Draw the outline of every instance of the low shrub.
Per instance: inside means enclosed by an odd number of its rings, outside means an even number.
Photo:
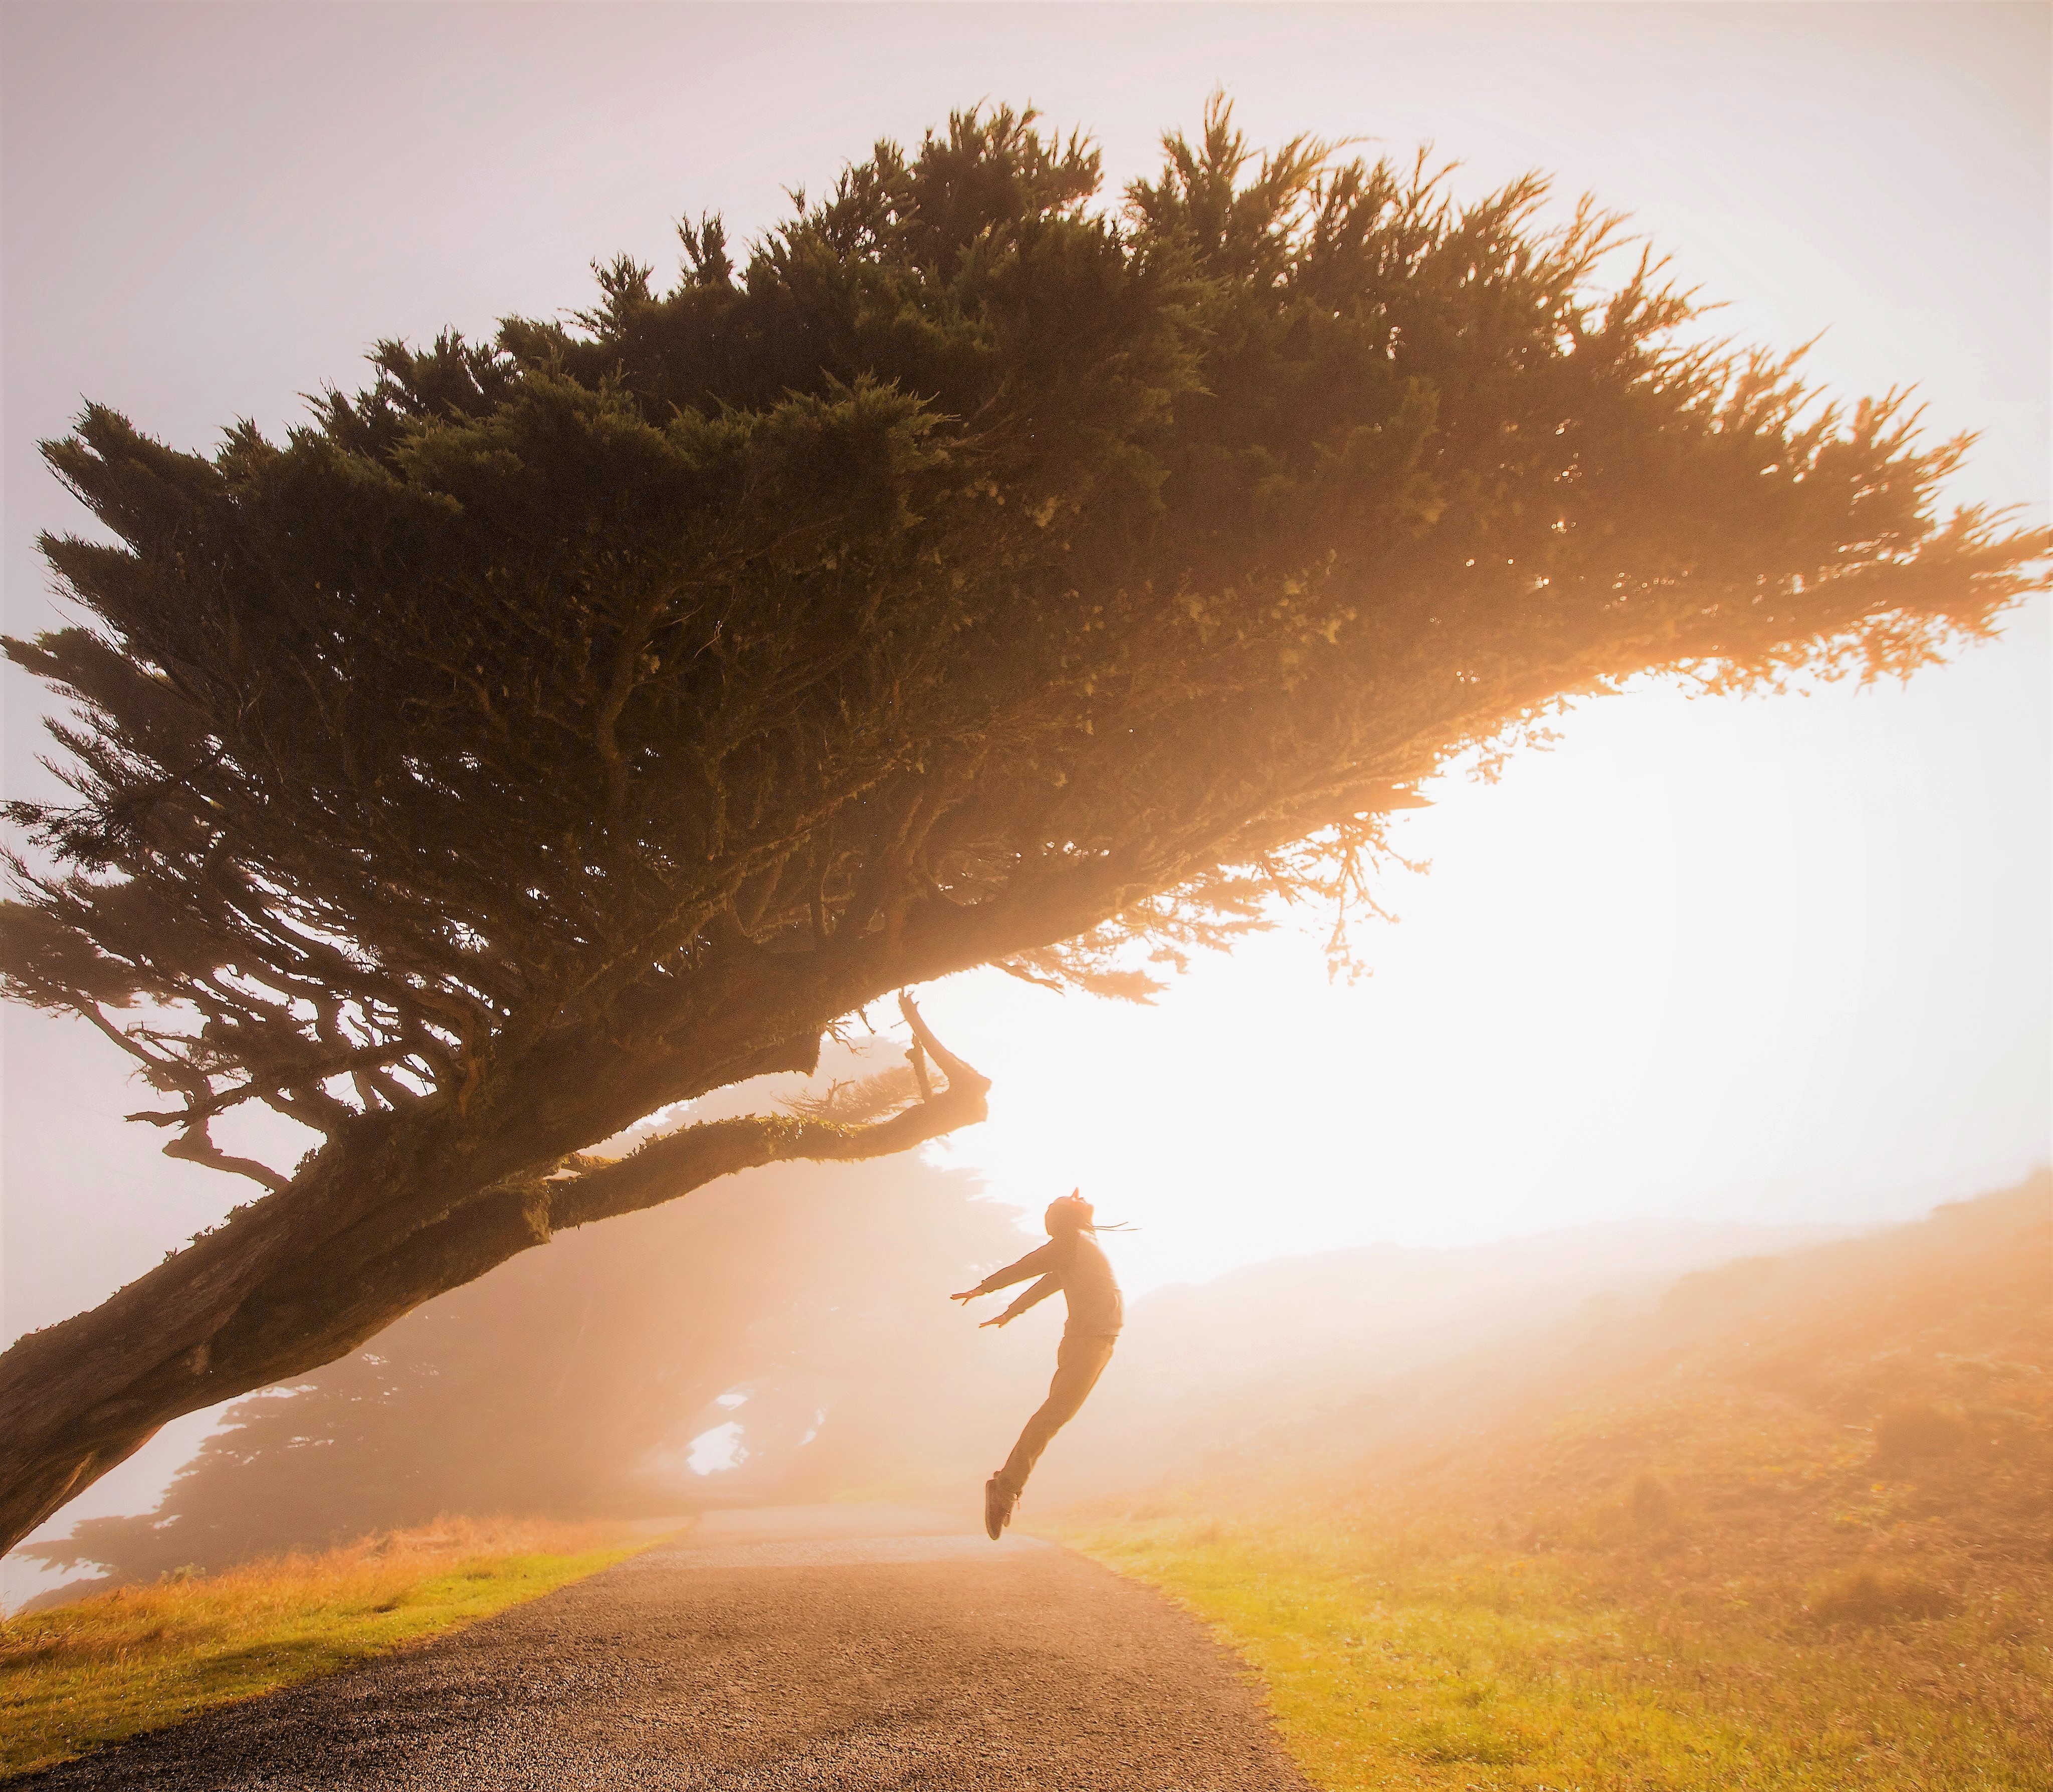
[[[1894,1405],[1882,1414],[1874,1429],[1877,1460],[1886,1464],[1899,1464],[1958,1454],[1967,1444],[1971,1433],[1965,1419],[1957,1413],[1929,1403],[1915,1402]]]
[[[1805,1609],[1814,1622],[1822,1625],[1874,1625],[1899,1620],[1914,1620],[1948,1617],[1958,1609],[1958,1599],[1947,1589],[1910,1573],[1864,1563],[1842,1570],[1813,1585],[1805,1601]]]
[[[1667,1484],[1651,1473],[1643,1472],[1635,1478],[1630,1491],[1629,1507],[1635,1523],[1643,1529],[1655,1531],[1665,1530],[1672,1523],[1674,1515],[1674,1497]]]

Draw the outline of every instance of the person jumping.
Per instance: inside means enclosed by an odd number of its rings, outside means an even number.
[[[1047,1399],[1028,1421],[1004,1466],[989,1478],[985,1488],[985,1525],[990,1539],[999,1541],[1035,1463],[1057,1431],[1078,1413],[1109,1362],[1124,1319],[1121,1297],[1109,1260],[1094,1239],[1094,1208],[1074,1189],[1046,1208],[1043,1222],[1050,1241],[1003,1270],[995,1272],[975,1287],[948,1297],[964,1303],[1030,1278],[1038,1278],[1004,1311],[979,1327],[1002,1326],[1058,1289],[1065,1294],[1068,1315]]]

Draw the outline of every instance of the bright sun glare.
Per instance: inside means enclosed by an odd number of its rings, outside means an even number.
[[[1496,786],[1443,778],[1431,808],[1403,816],[1395,844],[1427,874],[1392,870],[1385,890],[1398,924],[1360,923],[1358,941],[1373,973],[1353,988],[1326,983],[1317,917],[1197,967],[1148,1011],[1050,996],[989,972],[936,989],[930,1011],[999,1078],[991,1122],[949,1142],[948,1159],[983,1170],[995,1195],[1035,1212],[1048,1192],[1082,1182],[1107,1215],[1136,1218],[1144,1229],[1117,1248],[1139,1285],[1205,1275],[1258,1257],[1383,1240],[1446,1245],[1621,1216],[1855,1223],[1899,1216],[2011,1178],[2047,1157],[2046,840],[2016,837],[1999,766],[2043,753],[2043,724],[2030,699],[2035,667],[2014,640],[1902,687],[1834,687],[1784,699],[1708,700],[1658,687],[1592,703],[1563,721],[1556,749],[1517,759]]]

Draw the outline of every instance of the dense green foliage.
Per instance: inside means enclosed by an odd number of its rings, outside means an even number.
[[[732,268],[716,221],[683,230],[689,265],[668,293],[622,259],[575,328],[509,319],[494,346],[383,347],[376,383],[277,446],[241,428],[212,460],[163,447],[97,407],[51,459],[120,542],[50,541],[51,560],[97,622],[12,650],[80,702],[78,807],[28,816],[74,874],[42,885],[9,929],[17,989],[61,1007],[144,1000],[198,1010],[202,1037],[143,1047],[193,1114],[251,1094],[329,1130],[352,1109],[502,1086],[552,1036],[673,1029],[723,948],[818,953],[987,906],[990,957],[1042,947],[1150,898],[1253,865],[1293,883],[1330,882],[1389,792],[1561,694],[1662,666],[1727,679],[1812,663],[1906,668],[2015,593],[2020,551],[1973,518],[1935,529],[1927,499],[1953,450],[1919,451],[1894,405],[1807,414],[1786,367],[1682,346],[1689,304],[1638,271],[1607,290],[1602,222],[1546,226],[1537,181],[1457,212],[1432,183],[1294,145],[1253,167],[1222,112],[1116,215],[1095,207],[1096,156],[1006,112],[962,119],[909,160],[888,145]]]

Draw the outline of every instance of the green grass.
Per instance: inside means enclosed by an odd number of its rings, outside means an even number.
[[[1909,1227],[1686,1277],[1651,1308],[1606,1315],[1331,1403],[1315,1428],[1286,1421],[1219,1454],[1207,1481],[1159,1489],[1149,1506],[1073,1514],[1065,1540],[1180,1600],[1260,1671],[1285,1740],[1322,1787],[1545,1792],[2053,1792],[2053,1313],[2044,1297],[2053,1210],[2044,1177]]]
[[[1379,1528],[1374,1522],[1302,1511],[1205,1523],[1133,1517],[1065,1534],[1065,1541],[1168,1594],[1206,1621],[1260,1672],[1282,1736],[1310,1778],[1324,1788],[1525,1789],[1561,1792],[2043,1792],[2053,1784],[2045,1721],[2049,1656],[2043,1611],[2024,1616],[2000,1601],[1941,1618],[1879,1616],[1866,1623],[1824,1625],[1800,1610],[1764,1608],[1742,1587],[1710,1600],[1638,1597],[1567,1561],[1475,1546],[1457,1533]]]
[[[391,1535],[321,1556],[258,1562],[219,1575],[115,1590],[52,1611],[0,1621],[0,1779],[33,1771],[108,1743],[359,1662],[492,1615],[617,1562],[647,1545],[610,1527],[496,1520],[444,1520],[421,1531]]]

